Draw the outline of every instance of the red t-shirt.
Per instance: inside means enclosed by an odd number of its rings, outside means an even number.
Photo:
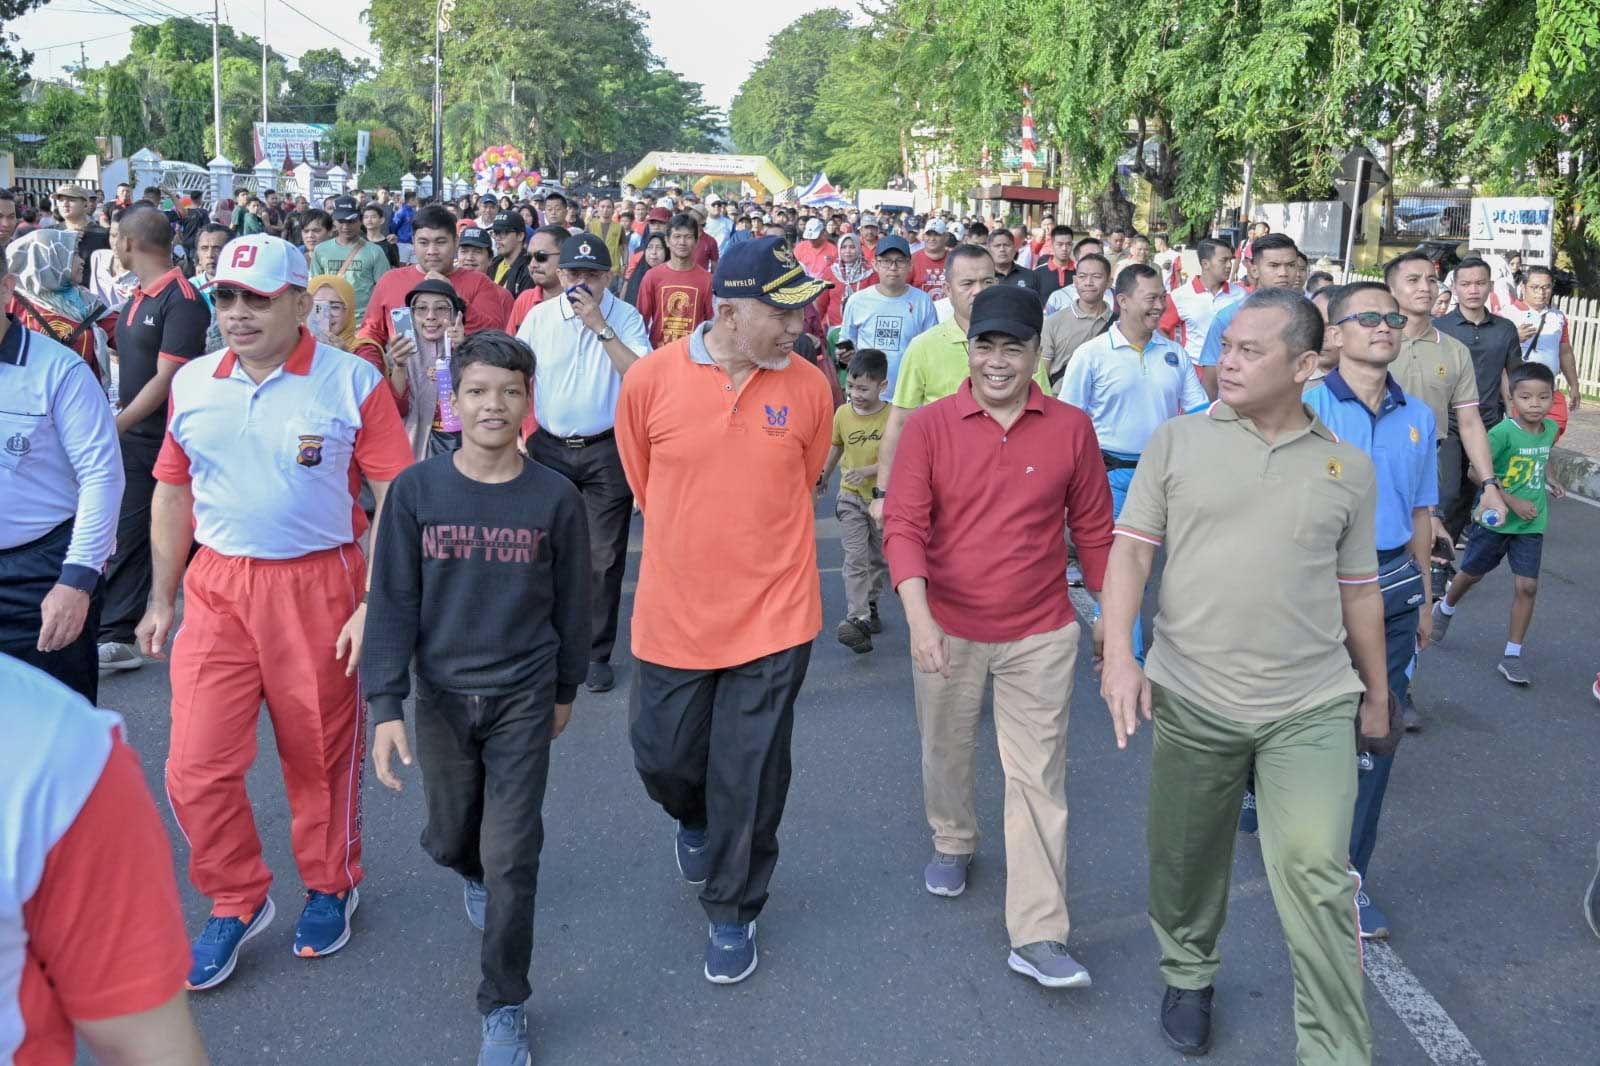
[[[505,331],[514,336],[527,316],[544,298],[544,292],[541,286],[536,285],[525,290],[516,297],[512,305],[506,324]]]
[[[948,253],[937,259],[928,256],[925,251],[919,250],[912,255],[909,284],[923,290],[935,301],[945,296],[945,276]]]
[[[652,345],[657,348],[689,335],[697,326],[711,318],[712,278],[710,273],[698,267],[680,271],[672,268],[670,262],[659,264],[648,271],[640,285],[637,308],[649,328]]]
[[[100,777],[73,823],[48,854],[39,886],[22,908],[28,940],[18,999],[24,1026],[24,1039],[14,1058],[15,1066],[72,1066],[77,1046],[72,1021],[101,1020],[155,1009],[180,993],[192,963],[168,841],[133,750],[117,737]]]
[[[405,306],[405,296],[426,277],[420,267],[413,265],[389,270],[379,278],[369,299],[366,315],[352,350],[385,372],[383,352],[390,339],[390,309]],[[448,276],[448,281],[467,305],[464,327],[467,336],[486,329],[502,330],[514,306],[512,295],[481,272],[465,268],[456,268]]]
[[[697,266],[708,271],[713,271],[719,256],[719,249],[715,239],[701,231],[693,256],[693,260]]]

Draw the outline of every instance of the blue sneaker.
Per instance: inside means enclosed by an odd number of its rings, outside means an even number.
[[[185,985],[191,992],[213,988],[224,982],[234,971],[239,951],[243,943],[264,931],[274,918],[275,908],[270,895],[252,914],[241,917],[211,917],[200,935],[192,943],[192,968]]]
[[[489,1013],[483,1020],[480,1052],[477,1060],[478,1066],[531,1066],[531,1057],[525,1004],[513,1006],[502,1006]]]
[[[463,893],[465,909],[470,923],[481,932],[485,927],[488,892],[483,882],[463,879]]]
[[[1360,935],[1362,939],[1387,939],[1389,935],[1389,924],[1387,918],[1371,901],[1364,890],[1358,890],[1356,901],[1359,913]]]
[[[1258,834],[1258,813],[1256,796],[1252,791],[1246,790],[1243,796],[1238,828],[1240,832],[1251,834]]]
[[[755,940],[756,925],[753,921],[747,924],[731,923],[713,923],[710,928],[704,972],[708,981],[719,984],[730,984],[742,981],[756,969],[758,958]]]
[[[675,837],[675,857],[680,874],[688,884],[701,885],[707,881],[709,873],[709,852],[705,828],[691,829],[679,823]]]
[[[306,891],[306,902],[296,928],[294,952],[298,957],[311,958],[332,954],[345,946],[351,935],[350,920],[359,905],[359,891],[352,887],[348,892],[332,894],[311,890]]]

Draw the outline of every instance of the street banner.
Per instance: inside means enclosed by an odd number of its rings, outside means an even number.
[[[356,160],[356,167],[358,171],[366,169],[370,148],[370,130],[358,130],[357,135]]]
[[[281,165],[286,159],[292,164],[303,162],[326,162],[321,153],[322,142],[332,130],[332,126],[327,124],[270,122],[253,124],[256,161],[266,159]]]
[[[1525,265],[1552,265],[1555,201],[1548,197],[1505,197],[1475,198],[1471,202],[1471,223],[1470,244],[1473,250],[1498,252],[1504,255],[1520,254]]]

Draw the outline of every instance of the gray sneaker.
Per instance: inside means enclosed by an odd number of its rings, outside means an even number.
[[[1431,615],[1432,625],[1431,642],[1435,644],[1442,644],[1446,636],[1453,617],[1444,613],[1442,609],[1443,599],[1434,603]]]
[[[128,671],[140,668],[146,663],[134,645],[114,642],[107,642],[98,644],[98,667],[101,672],[118,671]]]
[[[497,1007],[483,1019],[480,1052],[477,1060],[478,1066],[532,1066],[525,1005]]]
[[[1042,941],[1012,948],[1007,965],[1014,971],[1032,978],[1045,987],[1054,988],[1077,988],[1091,986],[1090,973],[1069,954],[1062,942]]]
[[[1600,938],[1600,845],[1597,845],[1597,869],[1585,893],[1583,907],[1585,919],[1594,934]]]
[[[969,854],[963,855],[948,854],[935,850],[933,857],[925,868],[925,887],[929,893],[941,896],[954,897],[961,895],[966,886],[967,872],[973,857]]]
[[[470,923],[480,932],[485,929],[486,909],[488,894],[486,887],[482,882],[463,879],[463,896],[466,913]]]
[[[1521,656],[1504,656],[1498,667],[1498,672],[1510,683],[1520,686],[1527,686],[1531,684],[1531,679],[1523,668]]]

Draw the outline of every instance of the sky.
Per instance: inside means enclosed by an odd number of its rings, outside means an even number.
[[[832,4],[814,1],[797,6],[746,3],[735,0],[700,0],[689,8],[669,0],[635,0],[649,17],[649,32],[656,51],[668,66],[704,86],[706,102],[724,111],[757,60],[764,55],[769,37],[806,12],[829,5],[858,10],[856,0],[837,0]],[[212,7],[203,0],[51,0],[45,6],[7,25],[36,56],[32,74],[39,78],[63,76],[63,66],[79,62],[80,46],[93,66],[116,61],[126,54],[136,19],[150,23],[178,13],[209,20]],[[311,48],[334,46],[375,59],[376,51],[359,16],[366,6],[361,0],[291,0],[293,8],[281,0],[223,0],[222,22],[259,38],[262,32],[263,3],[269,12],[268,44],[295,57]],[[340,35],[356,45],[353,49],[329,34]],[[715,41],[707,41],[708,27],[714,27]],[[321,27],[299,12],[309,12]]]

